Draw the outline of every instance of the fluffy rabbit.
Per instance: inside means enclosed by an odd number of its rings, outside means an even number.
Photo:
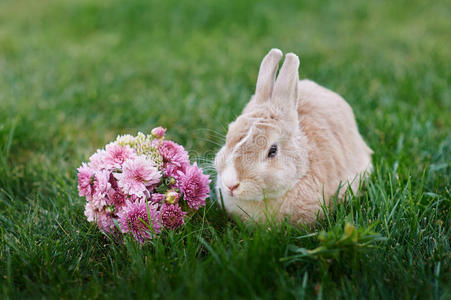
[[[321,205],[324,201],[328,204],[331,197],[337,194],[340,198],[348,187],[357,192],[360,180],[372,170],[371,160],[372,150],[367,146],[359,133],[351,107],[347,103],[341,96],[309,80],[298,80],[299,59],[294,53],[287,54],[276,80],[276,75],[282,52],[278,49],[272,49],[264,58],[260,66],[255,93],[239,117],[230,124],[226,138],[226,143],[216,155],[215,164],[217,171],[217,185],[218,199],[222,196],[223,205],[229,213],[238,215],[244,219],[250,218],[261,221],[271,215],[280,220],[287,218],[294,223],[312,223],[321,212]]]

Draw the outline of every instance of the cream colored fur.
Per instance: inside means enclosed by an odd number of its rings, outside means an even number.
[[[329,204],[329,199],[339,191],[340,198],[348,187],[357,192],[360,180],[371,171],[371,150],[365,143],[359,133],[352,109],[341,96],[309,80],[299,80],[298,76],[299,58],[291,53],[287,54],[276,80],[277,66],[283,54],[279,49],[272,49],[262,61],[257,81],[256,92],[239,117],[229,125],[225,146],[217,154],[215,164],[218,173],[217,182],[217,192],[221,191],[224,207],[230,214],[236,214],[245,219],[252,218],[260,221],[271,215],[278,220],[288,218],[295,223],[312,223],[320,213],[322,200]],[[278,151],[274,157],[268,157],[268,152],[272,145],[276,145]],[[232,191],[226,186],[233,187]]]

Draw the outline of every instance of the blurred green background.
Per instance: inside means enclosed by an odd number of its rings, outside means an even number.
[[[209,254],[195,252],[176,262],[156,259],[143,263],[151,272],[142,274],[132,268],[130,249],[115,245],[104,246],[105,238],[84,220],[82,199],[77,198],[75,170],[94,151],[121,133],[146,132],[158,124],[168,128],[169,136],[189,149],[192,156],[214,175],[209,162],[221,144],[229,122],[238,116],[254,90],[259,63],[269,49],[275,47],[298,54],[301,61],[300,78],[309,78],[341,94],[353,107],[361,134],[375,152],[374,196],[386,205],[373,204],[371,218],[362,210],[362,218],[356,218],[354,209],[344,208],[361,227],[375,220],[382,221],[376,229],[391,239],[378,254],[381,261],[366,265],[365,277],[330,277],[314,269],[305,292],[316,296],[319,286],[333,286],[326,294],[389,297],[422,295],[440,297],[449,282],[449,248],[451,125],[451,5],[449,1],[271,1],[223,0],[173,1],[58,0],[26,1],[0,0],[0,211],[1,239],[0,268],[3,294],[11,296],[50,295],[89,295],[94,297],[128,295],[125,288],[137,289],[132,278],[143,280],[152,274],[158,278],[152,284],[152,296],[231,297],[297,297],[305,271],[288,269],[277,260],[299,232],[288,234],[281,240],[272,235],[255,244],[239,246],[234,250],[241,259],[225,261],[236,270],[229,273]],[[213,234],[198,233],[218,252],[232,246],[220,244],[226,232],[234,232],[231,244],[252,238],[254,234],[225,220],[215,220],[217,208],[208,216]],[[240,269],[248,258],[265,254],[276,258],[268,267],[254,267],[256,273]],[[198,259],[196,283],[187,279],[188,269]],[[194,226],[180,234],[180,240],[198,231]],[[177,281],[164,271],[173,264]],[[374,281],[374,286],[363,286],[358,278]],[[149,245],[139,258],[155,252]],[[204,244],[196,240],[192,247],[201,249]],[[163,292],[170,285],[177,293]],[[399,222],[390,221],[396,211]],[[246,282],[236,273],[251,277]],[[279,241],[279,250],[269,245]],[[216,281],[210,272],[222,275]],[[332,224],[324,224],[320,228],[328,230]],[[375,204],[375,198],[362,199]],[[252,247],[266,250],[251,252]]]

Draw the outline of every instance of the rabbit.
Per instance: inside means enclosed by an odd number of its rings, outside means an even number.
[[[368,176],[372,170],[371,156],[373,152],[366,144],[359,133],[352,109],[341,96],[309,80],[298,80],[299,57],[292,53],[288,53],[276,78],[278,65],[283,53],[278,49],[271,49],[261,62],[257,80],[255,93],[236,120],[229,124],[225,144],[216,155],[214,163],[217,171],[216,190],[219,202],[229,214],[237,216],[245,220],[251,219],[260,222],[272,217],[277,221],[288,220],[294,223],[311,224],[323,215],[322,204],[331,205],[330,199],[337,194],[339,200],[348,188],[357,194],[360,181]]]

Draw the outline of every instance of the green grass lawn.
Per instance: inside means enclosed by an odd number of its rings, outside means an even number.
[[[314,298],[451,299],[451,175],[451,20],[451,4],[446,1],[266,1],[220,0],[175,1],[63,0],[22,1],[2,0],[0,4],[0,270],[1,298],[75,298],[82,297],[105,298],[148,297],[165,299],[178,298]],[[348,201],[337,206],[312,228],[298,227],[287,224],[248,225],[228,219],[213,200],[180,230],[140,247],[131,241],[116,245],[84,218],[84,200],[78,197],[75,169],[94,151],[121,133],[147,132],[156,125],[167,127],[170,138],[186,146],[192,157],[214,175],[210,162],[222,142],[228,123],[237,116],[253,92],[260,60],[272,46],[297,53],[301,59],[300,78],[309,78],[342,94],[354,109],[361,133],[374,152],[375,170],[359,197],[349,195]]]

